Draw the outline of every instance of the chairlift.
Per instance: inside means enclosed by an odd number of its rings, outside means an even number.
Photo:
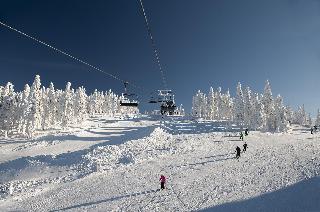
[[[151,96],[149,102],[150,103],[155,104],[153,103],[158,103],[158,102],[155,97],[153,93],[151,93]]]
[[[136,94],[131,93],[133,94],[128,93],[127,88],[128,82],[124,82],[125,91],[126,92],[122,93],[120,102],[120,106],[135,107],[137,107],[139,104],[139,102],[138,102]]]
[[[156,99],[153,95],[148,103],[160,103],[160,111],[162,115],[173,115],[175,110],[176,110],[176,107],[174,99],[174,95],[172,91],[170,90],[158,90],[158,97],[156,101]]]

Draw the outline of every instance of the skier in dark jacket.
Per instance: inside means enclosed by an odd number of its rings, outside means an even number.
[[[245,129],[245,136],[248,136],[249,131],[247,130],[249,129]]]
[[[243,134],[241,130],[240,135],[240,140],[244,141],[243,140],[243,137],[244,139]]]
[[[236,149],[236,159],[240,158],[240,155],[241,151],[240,147],[237,146]]]
[[[243,144],[243,152],[246,152],[247,146],[248,146],[246,142]]]
[[[311,128],[311,134],[313,134],[313,128]]]

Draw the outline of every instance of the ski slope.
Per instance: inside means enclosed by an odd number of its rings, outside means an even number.
[[[236,145],[242,147],[243,143],[237,136],[239,129],[222,121],[195,121],[179,117],[161,118],[143,116],[139,118],[129,119],[112,119],[104,117],[96,117],[89,120],[80,127],[76,126],[67,132],[45,132],[34,140],[0,140],[1,149],[0,156],[1,190],[0,211],[24,210],[31,211],[224,211],[320,211],[320,182],[319,178],[320,134],[311,135],[307,129],[295,126],[287,133],[270,134],[272,133],[251,132],[245,139],[248,145],[247,152],[243,153],[239,160],[234,159]],[[167,177],[167,190],[159,191],[159,179],[161,173]]]

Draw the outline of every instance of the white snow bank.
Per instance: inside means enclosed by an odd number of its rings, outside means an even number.
[[[108,170],[113,169],[117,167],[137,163],[164,155],[171,154],[175,154],[177,151],[177,144],[172,135],[166,132],[162,129],[158,127],[154,129],[154,131],[148,137],[141,139],[129,141],[123,144],[119,145],[113,145],[98,147],[83,157],[87,162],[87,166],[97,171]]]

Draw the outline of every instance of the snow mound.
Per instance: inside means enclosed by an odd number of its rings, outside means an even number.
[[[158,127],[154,129],[154,130],[149,136],[142,139],[132,140],[120,145],[116,145],[102,146],[96,148],[84,156],[84,158],[87,162],[87,167],[92,169],[96,171],[111,170],[119,167],[141,162],[150,159],[158,157],[162,155],[170,154],[174,154],[176,151],[176,146],[173,139],[172,140],[173,136],[162,129]]]
[[[153,132],[150,135],[151,138],[160,139],[167,138],[167,139],[172,137],[172,135],[166,132],[166,131],[159,127],[158,127],[156,128],[155,128]]]

